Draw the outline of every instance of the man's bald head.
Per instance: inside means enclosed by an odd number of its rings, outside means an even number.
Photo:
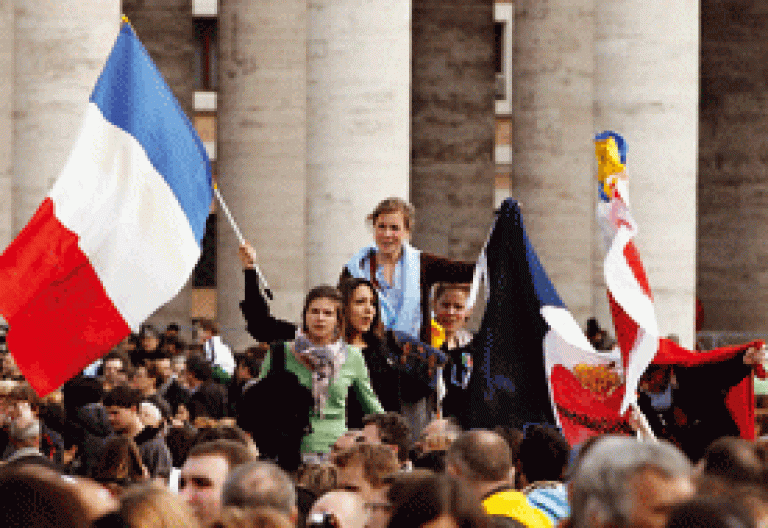
[[[509,477],[512,466],[511,454],[509,446],[505,439],[496,433],[488,430],[474,430],[463,433],[452,443],[447,452],[446,459],[447,466],[460,477],[467,480],[479,482],[495,482],[506,481]]]
[[[358,493],[347,491],[331,491],[320,497],[313,505],[310,511],[307,524],[313,524],[313,516],[325,514],[331,514],[337,519],[339,528],[364,528],[368,519],[366,512],[365,504],[362,498]]]

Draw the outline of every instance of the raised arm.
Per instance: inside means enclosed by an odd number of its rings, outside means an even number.
[[[291,340],[295,337],[297,326],[291,322],[275,318],[271,315],[267,301],[264,297],[259,286],[258,276],[255,267],[255,254],[250,244],[246,243],[239,248],[239,256],[244,270],[245,286],[244,299],[240,304],[241,311],[247,323],[247,331],[256,340],[269,343],[282,340]]]

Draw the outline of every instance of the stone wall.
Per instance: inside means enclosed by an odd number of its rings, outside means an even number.
[[[134,30],[156,64],[184,110],[190,118],[193,114],[194,82],[194,23],[192,15],[192,0],[122,0],[123,12],[130,20]]]
[[[493,46],[493,2],[489,0],[413,0],[411,152],[411,200],[417,210],[414,244],[425,250],[456,258],[475,260],[484,241],[493,218],[494,168],[492,159],[495,129]]]
[[[698,191],[699,209],[697,266],[698,270],[697,293],[703,308],[702,330],[749,331],[768,331],[768,238],[765,233],[768,207],[768,55],[768,5],[760,0],[701,0],[701,82]]]

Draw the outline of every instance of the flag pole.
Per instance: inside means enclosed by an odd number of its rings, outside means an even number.
[[[214,193],[222,208],[241,246],[245,245],[246,242],[241,232],[223,198],[216,183],[214,182],[213,187]],[[266,280],[257,264],[254,262],[253,266],[258,276],[259,282],[267,297],[271,300],[273,300],[273,295],[271,289],[270,289]]]

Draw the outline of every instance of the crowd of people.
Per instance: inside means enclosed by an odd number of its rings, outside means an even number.
[[[0,526],[114,527],[407,528],[480,528],[502,526],[551,528],[557,525],[642,527],[647,528],[703,526],[754,527],[768,521],[768,450],[762,444],[712,433],[694,456],[683,444],[624,436],[599,435],[572,449],[553,424],[532,424],[521,430],[506,428],[464,430],[461,419],[469,403],[468,387],[473,374],[468,300],[474,263],[454,261],[419,251],[408,243],[416,215],[408,202],[393,197],[381,202],[369,217],[375,243],[360,249],[340,271],[339,284],[311,288],[296,322],[274,318],[261,288],[255,253],[247,242],[240,249],[245,288],[240,308],[254,343],[247,351],[232,353],[213,321],[199,320],[194,340],[185,343],[175,323],[161,332],[147,324],[55,393],[39,399],[5,354],[0,385],[0,487],[6,500],[0,511]],[[652,419],[674,419],[668,400],[656,395],[647,406]],[[754,350],[733,359],[735,376],[751,368]],[[668,374],[649,393],[672,392]],[[590,332],[596,343],[609,343],[606,335]],[[687,374],[678,367],[675,382]]]

